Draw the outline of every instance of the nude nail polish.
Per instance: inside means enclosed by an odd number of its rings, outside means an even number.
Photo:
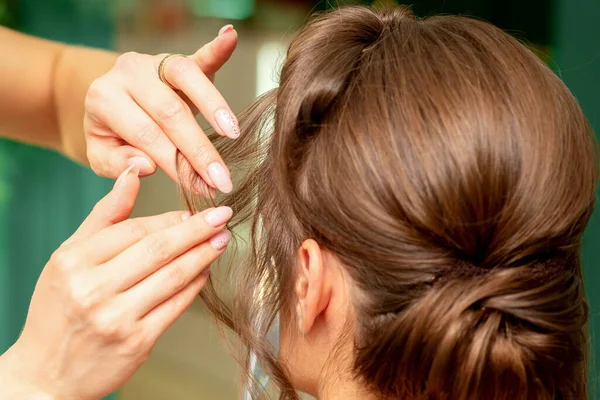
[[[230,193],[233,187],[231,179],[228,173],[223,165],[219,162],[212,162],[208,167],[207,171],[210,178],[215,185],[218,190],[224,193]]]
[[[153,173],[155,169],[148,160],[142,157],[133,157],[127,160],[129,166],[135,165],[138,167],[139,171],[139,175],[148,175]]]
[[[239,138],[240,132],[238,123],[234,116],[226,109],[218,109],[215,114],[215,119],[219,127],[225,135],[233,139]]]
[[[138,165],[132,164],[124,171],[121,174],[117,179],[114,186],[117,187],[123,180],[126,175],[131,174],[139,175],[139,170],[137,166]]]
[[[225,230],[216,235],[211,238],[209,242],[212,247],[216,250],[221,250],[225,248],[228,244],[232,237],[231,232],[227,230]]]
[[[219,207],[214,209],[210,211],[205,215],[205,219],[208,224],[215,228],[219,227],[223,225],[229,221],[232,216],[233,212],[230,207],[222,206],[224,207]]]
[[[220,30],[218,35],[220,36],[224,34],[233,30],[233,25],[229,24],[224,26],[220,29]]]

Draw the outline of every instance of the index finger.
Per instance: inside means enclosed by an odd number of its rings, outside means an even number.
[[[232,210],[228,207],[220,207],[194,215],[181,223],[150,235],[130,247],[102,266],[102,274],[108,277],[119,277],[113,280],[117,291],[126,290],[192,248],[204,242],[224,229],[225,225],[232,215]],[[135,265],[135,268],[124,268],[122,267]]]
[[[224,193],[228,193],[233,189],[229,172],[219,154],[208,137],[203,132],[187,104],[170,88],[158,79],[154,70],[153,75],[149,76],[146,84],[136,84],[130,83],[129,92],[135,100],[160,128],[154,135],[154,138],[147,138],[144,142],[141,137],[132,136],[129,140],[131,144],[150,155],[162,168],[161,159],[161,154],[166,150],[159,144],[166,139],[169,139],[206,183]],[[201,72],[196,64],[186,57],[178,57],[168,61],[167,66],[173,65],[177,66],[183,61],[188,68],[197,70],[201,78],[193,77],[189,85],[194,86],[207,79]],[[157,61],[162,57],[156,57]],[[170,160],[174,163],[175,159]]]
[[[169,60],[164,66],[164,75],[167,81],[170,85],[184,93],[198,109],[215,130],[219,134],[235,139],[239,137],[240,131],[237,119],[227,103],[221,94],[210,80],[193,60],[187,57],[176,57]]]
[[[125,220],[117,224],[105,228],[73,246],[72,251],[76,253],[80,259],[84,259],[95,265],[101,264],[110,260],[123,251],[139,241],[152,234],[178,224],[189,217],[189,212],[175,211],[162,214]]]

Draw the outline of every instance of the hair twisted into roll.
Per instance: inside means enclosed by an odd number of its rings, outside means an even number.
[[[315,17],[297,35],[289,48],[279,87],[256,101],[240,117],[243,132],[237,142],[215,136],[214,141],[236,179],[234,193],[217,200],[234,208],[232,227],[250,222],[249,258],[231,268],[232,278],[224,283],[235,290],[232,308],[218,298],[215,281],[201,294],[211,310],[240,336],[246,370],[251,349],[281,389],[282,399],[298,399],[287,374],[264,336],[278,310],[293,321],[292,302],[295,252],[304,239],[312,238],[338,258],[356,286],[351,336],[355,344],[352,373],[380,398],[471,400],[586,399],[587,309],[582,282],[579,252],[581,237],[593,207],[597,172],[593,134],[577,102],[557,76],[520,42],[488,23],[462,17],[446,16],[416,19],[405,7],[387,11],[351,6]],[[199,209],[201,200],[187,194],[191,209]]]

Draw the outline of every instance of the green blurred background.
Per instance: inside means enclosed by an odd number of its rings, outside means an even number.
[[[370,4],[370,1],[242,0],[0,0],[0,23],[25,32],[70,43],[109,48],[122,51],[191,53],[214,37],[222,25],[233,22],[240,34],[240,43],[235,55],[217,79],[217,85],[237,112],[257,95],[276,85],[276,70],[291,34],[300,26],[310,12],[344,4]],[[95,176],[89,171],[51,152],[7,141],[0,141],[0,352],[4,351],[17,337],[23,324],[29,300],[37,277],[49,256],[81,222],[93,205],[109,188],[110,182]],[[600,131],[598,112],[600,104],[600,0],[429,0],[397,1],[377,1],[379,5],[411,4],[416,13],[423,16],[441,13],[459,13],[486,19],[534,45],[575,94],[596,131]],[[236,366],[221,346],[204,310],[196,304],[162,338],[149,361],[117,396],[122,400],[236,399]],[[597,361],[600,355],[597,332],[600,327],[600,272],[597,267],[600,251],[600,219],[598,211],[593,218],[584,240],[583,254],[588,296],[591,304],[592,364],[590,376],[592,400],[597,398]],[[144,180],[136,216],[176,209],[179,204],[174,186],[163,174]]]

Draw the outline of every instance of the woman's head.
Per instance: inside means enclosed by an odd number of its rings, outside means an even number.
[[[223,156],[237,176],[236,192],[222,200],[233,205],[239,222],[252,221],[249,262],[234,265],[236,295],[231,314],[210,286],[204,296],[212,310],[239,333],[246,350],[252,350],[289,399],[295,396],[291,387],[322,395],[344,385],[377,398],[425,399],[561,399],[585,397],[587,307],[582,287],[579,257],[580,239],[592,209],[596,178],[595,151],[590,129],[575,99],[557,77],[523,45],[490,24],[451,15],[418,20],[407,9],[381,10],[352,6],[313,19],[293,40],[281,73],[280,87],[257,101],[240,119],[243,133],[237,142],[216,141]],[[264,336],[277,312],[281,312],[282,348],[278,358]]]

